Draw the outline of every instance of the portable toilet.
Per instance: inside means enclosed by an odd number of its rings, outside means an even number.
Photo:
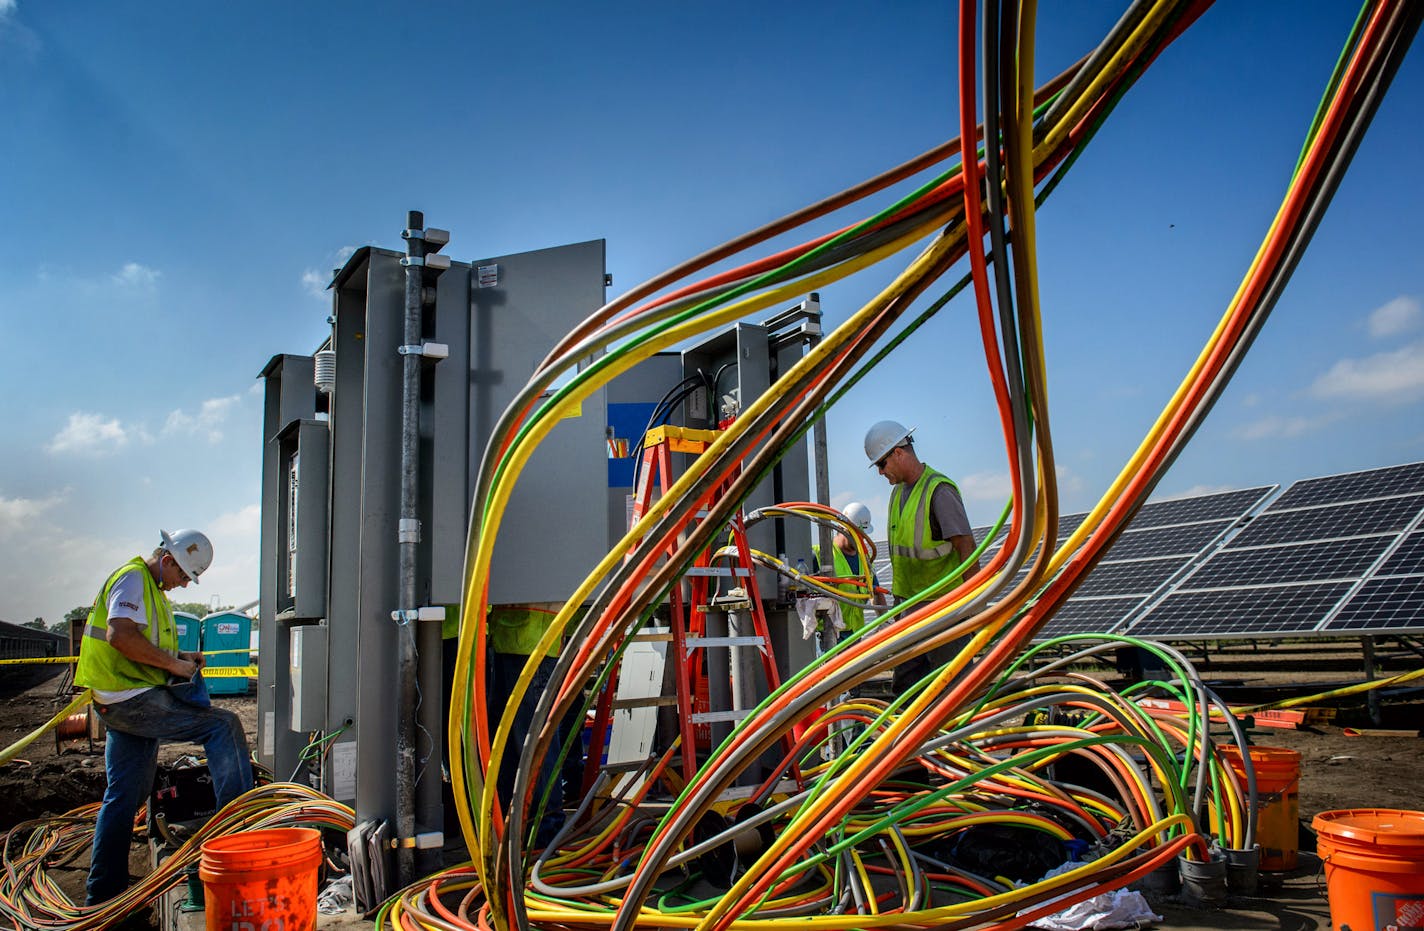
[[[246,694],[250,680],[245,676],[226,676],[213,673],[223,667],[247,667],[250,662],[250,644],[252,619],[244,614],[228,611],[206,615],[202,622],[204,651],[207,655],[207,668],[212,671],[203,674],[209,693],[215,695]]]
[[[174,611],[173,614],[178,635],[178,648],[180,652],[198,652],[201,648],[201,633],[202,623],[196,615],[181,611]]]

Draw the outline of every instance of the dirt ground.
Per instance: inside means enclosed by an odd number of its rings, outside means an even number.
[[[1424,740],[1416,735],[1424,724],[1424,700],[1412,695],[1384,699],[1382,728],[1369,721],[1362,698],[1320,704],[1336,713],[1333,722],[1296,729],[1257,726],[1250,736],[1255,744],[1299,750],[1302,757],[1300,780],[1300,817],[1308,824],[1316,812],[1343,809],[1422,809],[1424,801],[1418,778],[1424,771]],[[58,750],[52,733],[31,743],[16,762],[0,768],[0,831],[32,817],[61,813],[104,796],[103,739],[91,745],[83,736],[62,741]],[[1292,662],[1292,656],[1267,656],[1275,670],[1251,668],[1241,672],[1219,657],[1202,674],[1210,681],[1214,671],[1220,683],[1242,688],[1286,681],[1306,688],[1314,681],[1325,687],[1352,677],[1349,669],[1312,669],[1313,661]],[[0,747],[6,747],[44,723],[65,704],[55,693],[62,680],[58,678],[0,700]],[[248,696],[214,696],[214,702],[238,712],[248,729],[248,742],[256,741],[256,697]],[[160,758],[167,761],[202,749],[189,745],[165,745]]]
[[[1293,877],[1271,877],[1255,906],[1266,911],[1216,914],[1203,923],[1201,913],[1184,912],[1170,901],[1158,904],[1171,928],[1323,928],[1323,894],[1308,825],[1320,811],[1354,808],[1424,809],[1419,775],[1424,772],[1424,689],[1398,689],[1384,692],[1376,721],[1362,697],[1311,703],[1334,719],[1295,729],[1256,727],[1249,734],[1254,743],[1297,750],[1301,755],[1300,804],[1302,865]],[[1309,694],[1359,681],[1362,676],[1358,645],[1304,646],[1228,644],[1203,653],[1197,665],[1204,678],[1233,702],[1265,701],[1262,695]],[[101,798],[104,786],[102,743],[79,736],[58,742],[48,733],[29,746],[14,762],[0,767],[0,832],[23,820],[62,812]],[[13,695],[5,695],[3,676],[0,672],[0,748],[4,748],[46,722],[69,700],[56,694],[62,677]],[[257,701],[249,696],[214,696],[214,702],[237,712],[247,726],[249,741],[256,740]],[[1406,651],[1376,656],[1384,676],[1420,667],[1424,660]],[[201,749],[196,746],[170,745],[160,752],[164,762]]]

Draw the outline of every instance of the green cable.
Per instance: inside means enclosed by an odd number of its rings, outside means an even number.
[[[1292,180],[1297,176],[1306,157],[1322,124],[1330,102],[1343,76],[1351,51],[1357,43],[1366,20],[1370,2],[1365,2],[1361,7],[1341,50],[1321,98],[1318,104],[1291,175]]]

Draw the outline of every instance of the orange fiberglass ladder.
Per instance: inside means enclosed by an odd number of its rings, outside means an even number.
[[[669,591],[669,629],[638,634],[599,698],[589,747],[603,748],[605,736],[614,731],[606,770],[643,767],[652,751],[657,708],[676,706],[680,738],[682,779],[691,780],[698,767],[696,748],[713,745],[712,734],[729,732],[760,701],[754,675],[758,657],[767,690],[774,690],[781,684],[740,509],[728,524],[732,557],[729,564],[713,565],[714,545],[699,553],[685,575],[689,585],[686,596],[680,582]],[[652,429],[645,436],[629,522],[634,525],[673,482],[671,453],[703,454],[715,439],[718,431],[665,426]],[[674,696],[662,696],[662,665],[654,657],[670,643],[675,683]],[[705,518],[705,505],[727,492],[731,478],[711,490],[700,504],[695,520]],[[591,749],[584,785],[590,785],[599,768],[600,753]],[[714,591],[712,582],[733,581],[727,592]],[[636,731],[631,740],[619,740],[618,727]],[[790,735],[782,740],[788,754],[794,743]],[[643,659],[630,659],[639,646]],[[664,558],[673,554],[675,545],[670,545]],[[619,745],[624,759],[615,759]]]

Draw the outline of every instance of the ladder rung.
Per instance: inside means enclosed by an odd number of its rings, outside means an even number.
[[[750,714],[750,709],[695,713],[690,717],[693,724],[727,723],[734,723],[741,720]]]
[[[613,710],[625,710],[652,707],[676,707],[678,700],[676,696],[662,696],[664,697],[646,698],[615,699],[611,706]]]
[[[665,633],[646,633],[636,634],[628,639],[633,642],[669,642],[673,639],[671,633],[663,632]]]
[[[688,649],[692,649],[712,647],[755,647],[759,648],[765,645],[765,638],[753,635],[754,636],[702,637],[690,637],[686,639],[685,644]]]
[[[687,570],[685,576],[718,577],[746,577],[750,575],[750,570],[745,568],[719,567],[692,567]]]

